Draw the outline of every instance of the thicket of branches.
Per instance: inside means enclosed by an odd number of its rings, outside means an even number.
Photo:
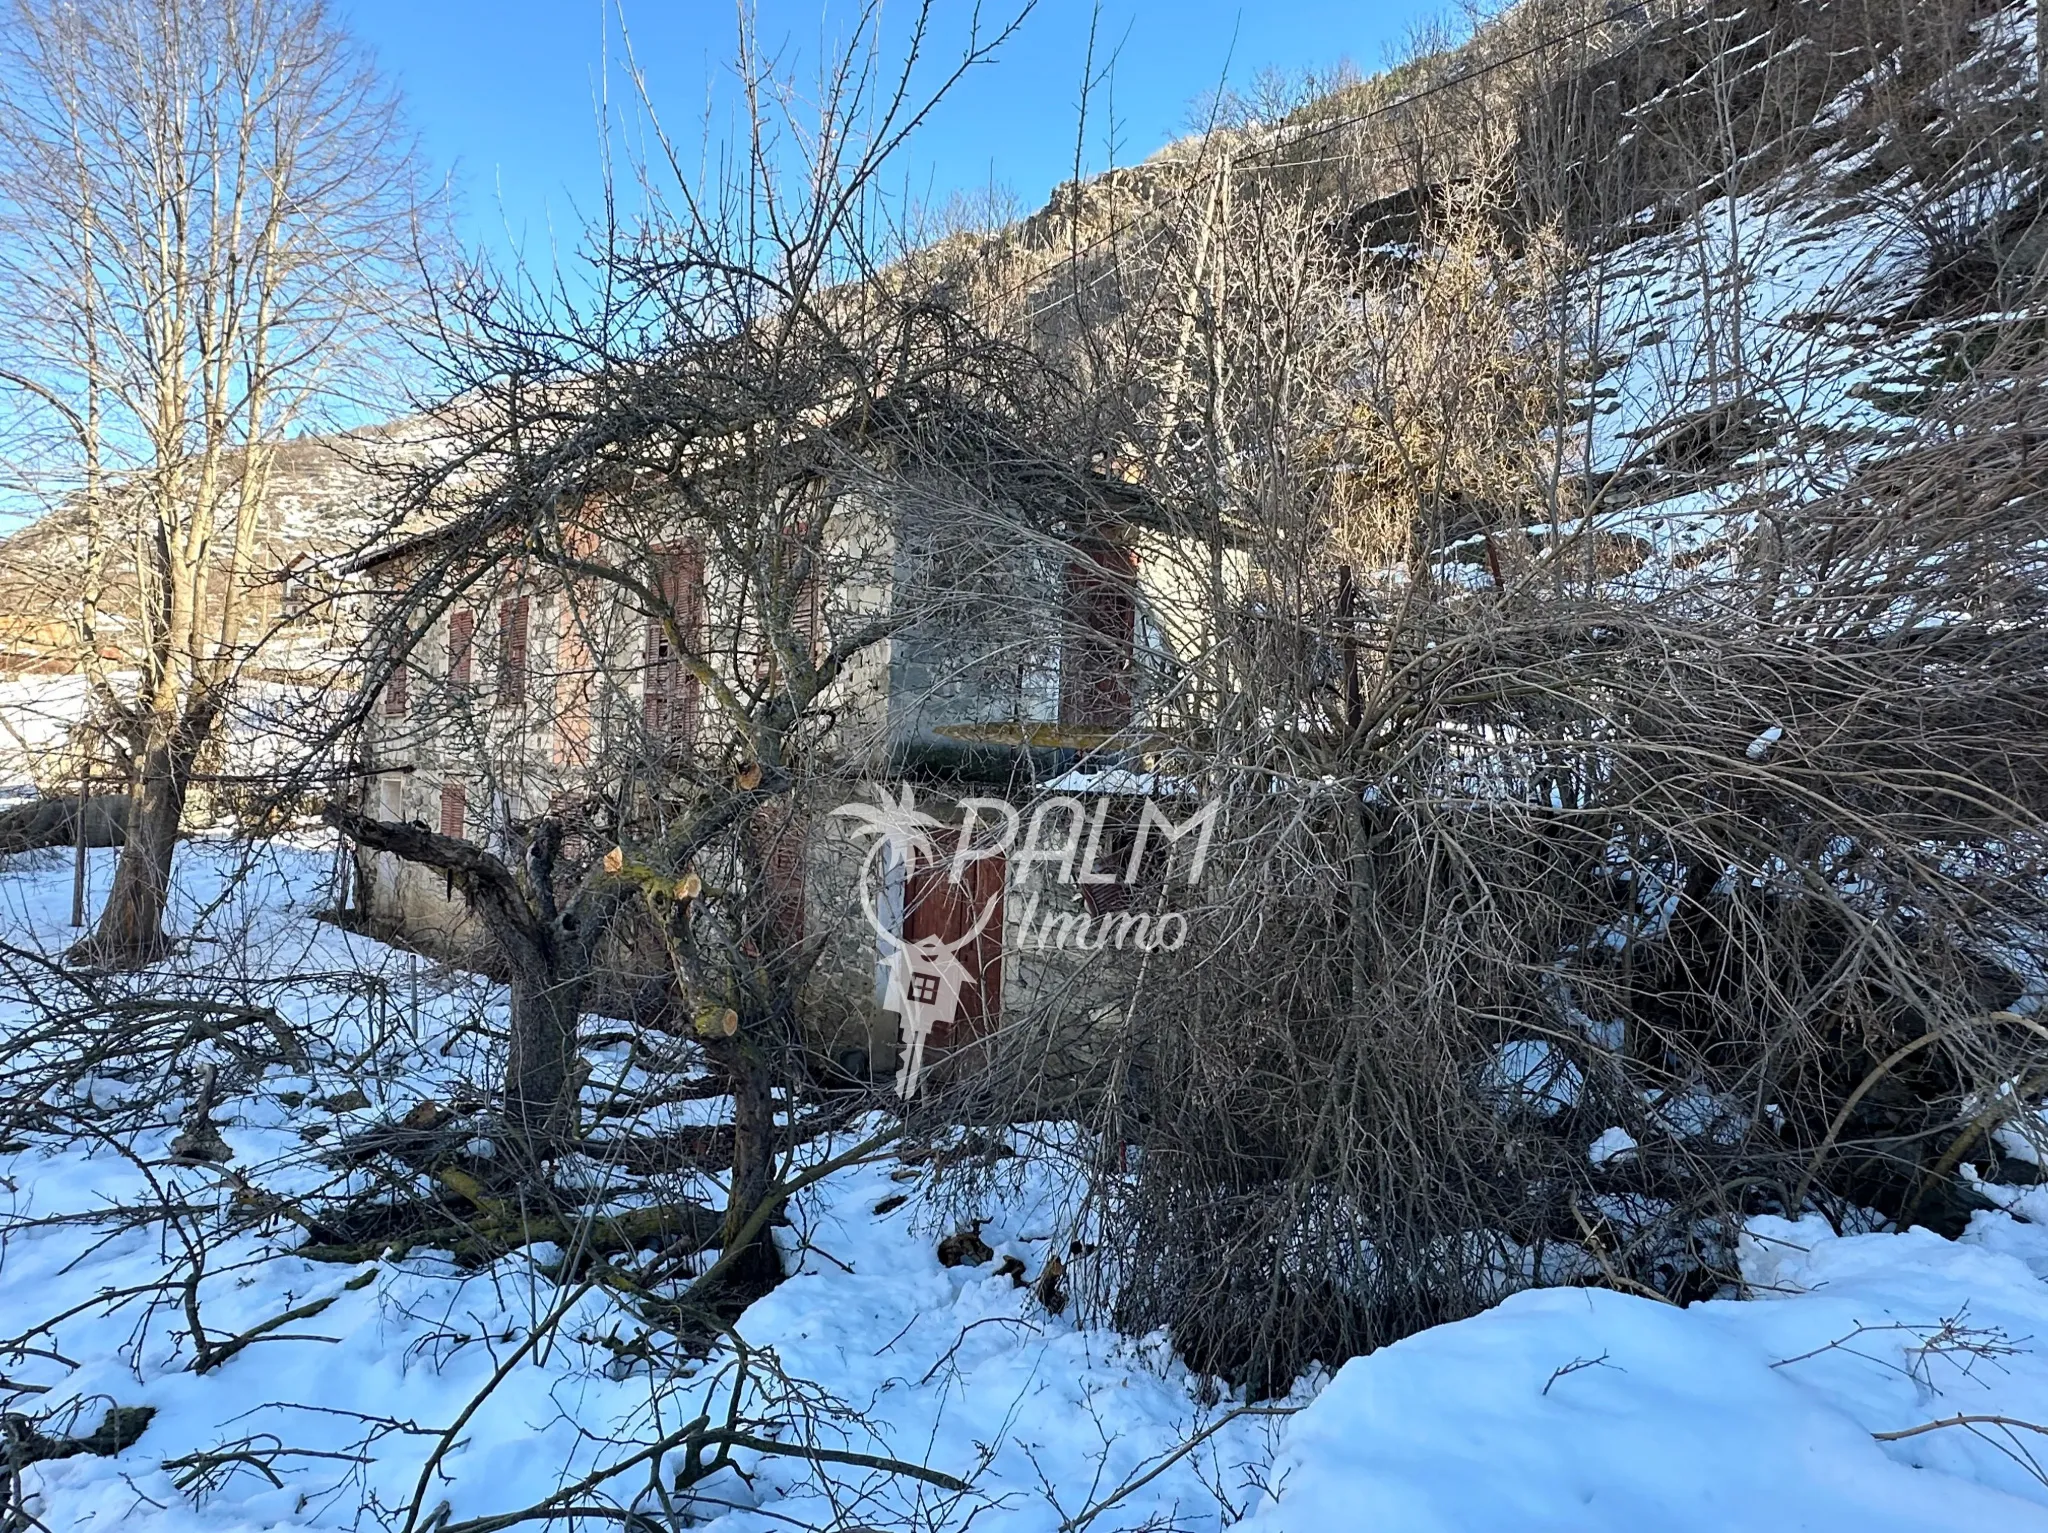
[[[591,760],[487,850],[337,815],[360,840],[445,869],[483,912],[516,991],[508,1112],[539,1123],[573,1092],[574,1025],[616,916],[649,902],[679,994],[733,1080],[740,1113],[728,1231],[757,1208],[809,1072],[805,977],[825,944],[790,925],[762,832],[896,764],[847,729],[837,693],[867,646],[919,629],[961,635],[963,667],[1005,665],[1049,614],[1016,572],[1019,548],[1054,559],[1104,478],[1129,486],[1193,610],[1170,615],[1176,653],[1143,660],[1144,724],[1105,752],[1225,804],[1229,831],[1203,886],[1156,889],[1197,936],[1175,954],[1110,953],[1010,1010],[991,1065],[929,1111],[1090,1119],[1094,1296],[1127,1327],[1170,1326],[1189,1361],[1263,1388],[1535,1281],[1592,1281],[1683,1299],[1732,1281],[1735,1226],[1760,1209],[1958,1225],[1979,1202],[1959,1168],[1998,1157],[1992,1131],[2038,1095],[2040,621],[2037,349],[2025,323],[1966,327],[1967,361],[1915,375],[1915,413],[1839,431],[1810,418],[1840,350],[1788,348],[1748,248],[1799,224],[1798,198],[1836,198],[1895,232],[1841,281],[1893,264],[1899,356],[1957,279],[1910,231],[1945,217],[1997,260],[2001,303],[2034,301],[1999,85],[1961,31],[1827,7],[1828,62],[1734,69],[1749,33],[1733,10],[1661,17],[1643,34],[1562,8],[1417,64],[1409,99],[1220,127],[1198,148],[1064,202],[1030,229],[913,256],[877,245],[865,195],[888,130],[786,200],[695,201],[605,237],[603,302],[575,316],[489,294],[456,341],[466,449],[430,488],[466,508],[403,621],[545,570],[571,622],[658,621],[701,690],[707,732],[679,759],[623,696]],[[933,558],[908,582],[845,527],[922,484]],[[1610,309],[1637,254],[1628,227],[1690,286],[1662,341]],[[681,536],[708,550],[707,610],[751,615],[698,631],[650,556]],[[1985,71],[1975,143],[1913,139],[1914,103]],[[1804,166],[1833,148],[1918,144],[1885,179],[1856,187]],[[1641,57],[1699,63],[1674,105]],[[1635,126],[1652,148],[1601,164],[1600,145]],[[1813,120],[1862,78],[1828,142]],[[1604,418],[1626,389],[1627,437]],[[1591,1159],[1606,1129],[1633,1147]]]
[[[406,557],[378,567],[384,601],[349,724],[363,732],[359,777],[399,761],[466,785],[474,808],[463,827],[395,821],[372,801],[335,801],[325,815],[361,848],[439,871],[477,921],[484,959],[511,982],[511,1018],[501,1102],[518,1158],[496,1169],[544,1195],[545,1165],[579,1140],[579,1017],[638,988],[638,1015],[701,1041],[729,1084],[735,1108],[724,1241],[751,1246],[746,1281],[759,1287],[781,1273],[765,1226],[786,1194],[772,1173],[819,1088],[817,1039],[835,1024],[812,971],[839,934],[805,926],[803,845],[815,818],[891,767],[891,644],[915,643],[953,668],[997,662],[1012,630],[1015,562],[1072,535],[1099,495],[1071,386],[948,283],[946,266],[892,246],[877,176],[940,95],[1003,39],[984,36],[934,85],[883,70],[864,39],[841,57],[816,121],[801,119],[768,64],[744,58],[752,149],[729,179],[693,180],[668,156],[636,167],[627,215],[591,230],[589,299],[486,278],[449,296],[441,349],[446,442],[405,496],[430,531]],[[457,612],[483,615],[459,658],[434,624]],[[488,625],[517,603],[520,660]]]
[[[2040,300],[2008,130],[2025,73],[1986,65],[1964,21],[1824,6],[1836,52],[1738,67],[1750,33],[1793,22],[1716,8],[1660,22],[1639,68],[1579,41],[1426,61],[1425,105],[1337,126],[1419,174],[1404,194],[1366,203],[1296,137],[1238,139],[1233,159],[1183,168],[1180,235],[1149,234],[1155,298],[1093,317],[1130,340],[1132,414],[1153,434],[1151,491],[1180,518],[1189,584],[1212,595],[1204,641],[1164,686],[1186,721],[1153,743],[1184,804],[1220,796],[1229,828],[1203,885],[1158,892],[1200,935],[1177,954],[1104,955],[1116,1002],[1091,1013],[1099,1301],[1129,1328],[1170,1327],[1188,1360],[1263,1389],[1537,1281],[1590,1281],[1680,1299],[1737,1281],[1732,1237],[1746,1214],[1807,1209],[1956,1228],[1981,1201],[1959,1171],[2001,1161],[1992,1131],[2039,1101],[2045,1031],[2031,1014],[2042,970],[2043,500],[2038,454],[2047,375],[2030,318],[1920,330],[1934,303],[1954,304],[1955,270],[1903,235],[1857,250],[1836,281],[1890,268],[1893,347],[1970,358],[1919,381],[1912,412],[1818,430],[1811,401],[1843,354],[1788,341],[1749,251],[1825,198],[1856,216],[1964,219],[1963,243],[2000,266],[1977,290],[2028,316]],[[1943,142],[1938,176],[1909,154],[1857,189],[1804,166],[1813,150],[1911,146],[1912,103],[1963,91],[1973,69],[1975,140]],[[1618,331],[1636,228],[1691,279],[1665,294],[1666,351]],[[1006,1112],[1050,1111],[1043,1059],[1058,1018],[1015,1020]],[[1629,388],[1630,437],[1609,448],[1602,404]],[[1606,158],[1612,132],[1655,130],[1649,152]],[[1827,138],[1814,115],[1840,91],[1853,103]],[[1654,88],[1688,57],[1702,63],[1681,92]],[[1611,1127],[1635,1148],[1588,1157]],[[1244,560],[1241,598],[1221,573]]]

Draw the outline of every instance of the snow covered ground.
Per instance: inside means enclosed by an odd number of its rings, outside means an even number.
[[[38,782],[50,775],[50,766],[63,747],[73,728],[88,715],[90,701],[85,680],[82,676],[29,676],[0,681],[0,797],[32,796]]]
[[[735,1328],[762,1364],[745,1410],[839,1453],[887,1455],[970,1483],[965,1493],[864,1467],[742,1452],[742,1466],[664,1507],[644,1466],[583,1501],[637,1504],[648,1528],[702,1524],[737,1533],[803,1528],[1221,1529],[1325,1533],[1332,1529],[2048,1529],[2048,1436],[2022,1422],[2048,1423],[2048,1232],[2011,1214],[1980,1215],[1958,1243],[1924,1233],[1837,1236],[1821,1221],[1756,1220],[1743,1251],[1749,1294],[1683,1308],[1593,1288],[1536,1291],[1351,1362],[1255,1413],[1177,1365],[1159,1339],[1118,1338],[1072,1304],[1050,1314],[1033,1289],[1052,1256],[1079,1264],[1067,1186],[1022,1133],[971,1206],[925,1155],[891,1153],[832,1174],[802,1193],[782,1242],[797,1275],[748,1309]],[[24,1470],[27,1509],[48,1528],[416,1527],[520,1510],[701,1409],[723,1409],[726,1353],[683,1370],[647,1366],[636,1315],[605,1288],[555,1283],[542,1248],[469,1271],[428,1250],[335,1264],[291,1254],[306,1236],[286,1218],[250,1219],[251,1197],[310,1198],[350,1177],[318,1158],[342,1134],[454,1096],[481,1065],[479,1033],[502,1014],[494,988],[314,921],[333,859],[317,842],[248,848],[201,839],[182,859],[180,929],[200,936],[143,990],[263,999],[306,1044],[301,1062],[267,1068],[215,1114],[235,1158],[226,1169],[172,1163],[176,1110],[89,1142],[34,1132],[0,1152],[0,1410],[44,1420],[45,1435],[90,1432],[110,1403],[156,1408],[140,1438],[116,1456],[75,1455]],[[68,939],[69,863],[53,856],[0,867],[0,942],[53,952]],[[53,1109],[115,1106],[147,1084],[112,1064]],[[214,1344],[301,1311],[204,1373],[194,1371],[193,1314]],[[22,1030],[64,990],[49,977],[1,1002],[0,1025]],[[594,1091],[638,1079],[625,1044],[598,1038]],[[989,1258],[947,1267],[935,1247],[973,1214]],[[202,1235],[229,1229],[197,1271],[190,1255]],[[842,1149],[875,1125],[870,1119],[814,1150]],[[236,1059],[215,1042],[199,1046],[226,1076]],[[146,1204],[169,1212],[142,1223],[116,1210]],[[527,1345],[563,1305],[567,1322]]]

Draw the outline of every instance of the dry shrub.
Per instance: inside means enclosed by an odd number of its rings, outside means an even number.
[[[2033,1003],[2048,961],[2043,915],[2044,495],[2048,381],[2025,315],[1994,325],[1967,375],[1932,393],[1909,437],[1876,445],[1743,416],[1744,441],[1657,455],[1702,420],[1697,396],[1638,403],[1646,452],[1626,476],[1591,474],[1581,435],[1601,351],[1598,309],[1554,228],[1512,228],[1523,190],[1475,175],[1417,223],[1402,249],[1357,249],[1342,207],[1247,176],[1191,228],[1148,354],[1171,360],[1170,388],[1132,387],[1160,436],[1147,485],[1184,532],[1185,585],[1209,604],[1158,721],[1157,770],[1227,809],[1205,882],[1162,891],[1196,934],[1181,952],[1103,956],[1089,999],[1094,1113],[1085,1147],[1098,1252],[1091,1300],[1130,1329],[1168,1328],[1189,1363],[1263,1391],[1534,1282],[1589,1281],[1682,1301],[1739,1281],[1732,1244],[1740,1220],[1764,1210],[1957,1228],[1985,1201],[1962,1167],[1998,1172],[2000,1124],[2028,1114],[2048,1079]],[[1643,544],[1623,569],[1601,555],[1641,507],[1709,487],[1723,492],[1707,555]],[[1052,1013],[1014,1020],[995,1099],[1015,1117],[1049,1112],[1047,1055],[1073,1046]],[[1738,411],[1747,399],[1741,366],[1717,379],[1710,407]],[[1734,270],[1714,273],[1727,304],[1750,302]]]
[[[1296,771],[1234,795],[1224,881],[1197,891],[1200,943],[1154,963],[1117,1045],[1132,1065],[1100,1124],[1108,1141],[1132,1148],[1099,1181],[1120,1320],[1136,1328],[1169,1325],[1190,1362],[1264,1388],[1280,1387],[1312,1359],[1336,1360],[1481,1306],[1530,1281],[1593,1280],[1684,1299],[1733,1280],[1733,1225],[1748,1213],[1851,1203],[1952,1230],[1978,1201],[1952,1178],[1959,1157],[1985,1152],[1983,1109],[2042,1059],[2038,1030],[2010,1012],[2045,954],[2036,926],[2041,848],[2036,820],[1983,769],[1963,778],[1944,760],[1943,691],[2039,733],[2036,705],[1970,666],[1903,688],[1898,647],[1881,641],[1831,662],[1799,646],[1731,654],[1728,635],[1589,610],[1578,624],[1489,633],[1389,756],[1355,740],[1338,746],[1317,778]],[[1640,1148],[1596,1166],[1588,1146],[1616,1126]],[[1752,761],[1749,747],[1780,717],[1787,731]]]

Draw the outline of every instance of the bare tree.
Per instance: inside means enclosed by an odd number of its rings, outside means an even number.
[[[877,74],[865,30],[837,63],[819,121],[793,133],[795,99],[751,52],[744,57],[753,143],[734,178],[699,185],[657,166],[640,185],[644,216],[593,230],[591,303],[474,288],[452,299],[448,359],[457,448],[412,490],[437,527],[378,566],[390,604],[361,704],[379,766],[438,739],[443,821],[435,832],[374,805],[331,805],[327,817],[365,848],[442,871],[473,909],[513,988],[505,1109],[531,1166],[576,1137],[578,1020],[635,930],[731,1085],[735,1106],[728,1235],[759,1231],[779,1144],[776,1095],[806,1075],[797,1011],[822,935],[803,929],[803,825],[886,764],[888,644],[916,630],[937,639],[1015,598],[1004,571],[1021,543],[1052,541],[1095,491],[1059,382],[952,285],[958,260],[893,249],[875,201],[880,169],[945,90],[1004,36],[976,39],[936,88],[919,95],[909,73]],[[466,821],[469,793],[508,808]],[[791,141],[807,146],[800,164],[779,161]]]
[[[420,192],[392,98],[321,5],[290,0],[159,0],[78,4],[20,0],[11,6],[0,67],[0,317],[10,356],[0,382],[19,401],[17,471],[41,501],[73,519],[83,555],[69,596],[78,665],[130,751],[134,813],[114,884],[84,953],[102,963],[136,966],[159,954],[175,842],[197,759],[216,731],[260,616],[249,605],[273,451],[285,432],[327,407],[346,413],[362,404],[363,369],[409,291]]]

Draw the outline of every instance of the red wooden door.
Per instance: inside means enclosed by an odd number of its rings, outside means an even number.
[[[1004,894],[1008,859],[1000,854],[969,861],[958,884],[950,879],[953,847],[941,840],[939,863],[919,865],[905,880],[903,934],[908,943],[932,936],[949,946],[957,943],[956,956],[974,983],[963,986],[953,1023],[934,1027],[927,1048],[950,1049],[991,1036],[1000,1020],[1003,966]]]

